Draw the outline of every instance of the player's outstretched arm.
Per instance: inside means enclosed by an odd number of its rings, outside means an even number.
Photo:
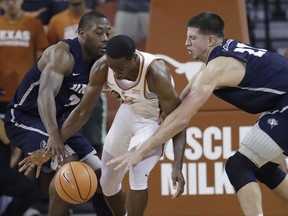
[[[63,124],[61,128],[61,134],[64,142],[76,132],[79,131],[82,127],[88,120],[98,100],[102,90],[103,86],[106,81],[106,76],[108,69],[105,56],[104,56],[95,62],[91,69],[90,75],[89,82],[82,99],[75,109],[72,111]]]
[[[39,94],[37,100],[39,113],[47,132],[49,136],[47,143],[46,150],[45,154],[52,153],[51,166],[57,160],[60,164],[63,160],[63,159],[67,153],[62,139],[58,125],[57,118],[56,104],[55,99],[62,86],[64,78],[70,75],[73,69],[74,62],[74,58],[70,51],[70,48],[68,44],[64,42],[60,42],[54,45],[53,45],[46,49],[41,57],[38,62],[38,66],[41,71],[39,90]]]

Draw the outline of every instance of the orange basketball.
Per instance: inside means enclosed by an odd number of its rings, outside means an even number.
[[[80,204],[85,202],[89,200],[93,196],[96,191],[98,183],[94,170],[88,165],[82,162],[77,161],[73,161],[65,164],[57,172],[55,178],[55,187],[58,194],[63,200],[71,204]]]

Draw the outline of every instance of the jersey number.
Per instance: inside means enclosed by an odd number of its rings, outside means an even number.
[[[261,57],[268,51],[264,49],[260,49],[248,46],[248,45],[241,43],[238,42],[237,44],[237,48],[235,48],[235,50],[233,51],[242,53],[247,52],[255,56]]]
[[[67,104],[65,104],[65,107],[72,106],[73,106],[77,105],[80,101],[80,99],[77,95],[73,94],[74,95],[71,95],[69,99],[71,101]]]
[[[86,90],[87,84],[73,84],[73,85],[74,86],[70,87],[70,89],[79,94],[84,94],[85,90]],[[77,105],[80,101],[81,100],[77,95],[73,94],[69,97],[69,101],[71,101],[67,104],[65,104],[65,107]]]

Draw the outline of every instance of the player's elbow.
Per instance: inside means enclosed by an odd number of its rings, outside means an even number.
[[[76,114],[77,118],[84,119],[90,114],[84,109],[80,109],[79,106],[79,104],[73,111],[75,116]]]

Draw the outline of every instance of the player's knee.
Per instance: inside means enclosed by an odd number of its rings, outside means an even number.
[[[256,175],[257,179],[271,189],[275,189],[285,178],[286,177],[286,173],[278,167],[280,165],[278,164],[270,162],[269,162],[264,165],[258,170],[257,169]]]
[[[226,172],[230,181],[234,188],[237,193],[242,187],[251,182],[257,182],[256,178],[255,173],[258,168],[255,165],[255,164],[246,157],[237,151],[236,153],[227,160],[225,167]]]
[[[111,178],[109,174],[105,175],[105,172],[103,172],[100,179],[100,184],[102,189],[102,193],[106,196],[112,196],[119,192],[120,191],[122,186],[121,181],[118,181],[120,180],[116,178],[118,177],[113,178],[113,177]]]
[[[114,178],[106,178],[105,175],[102,175],[100,179],[100,184],[102,189],[102,193],[106,196],[112,196],[118,193],[121,189],[121,181],[120,183],[114,180],[112,179]]]

